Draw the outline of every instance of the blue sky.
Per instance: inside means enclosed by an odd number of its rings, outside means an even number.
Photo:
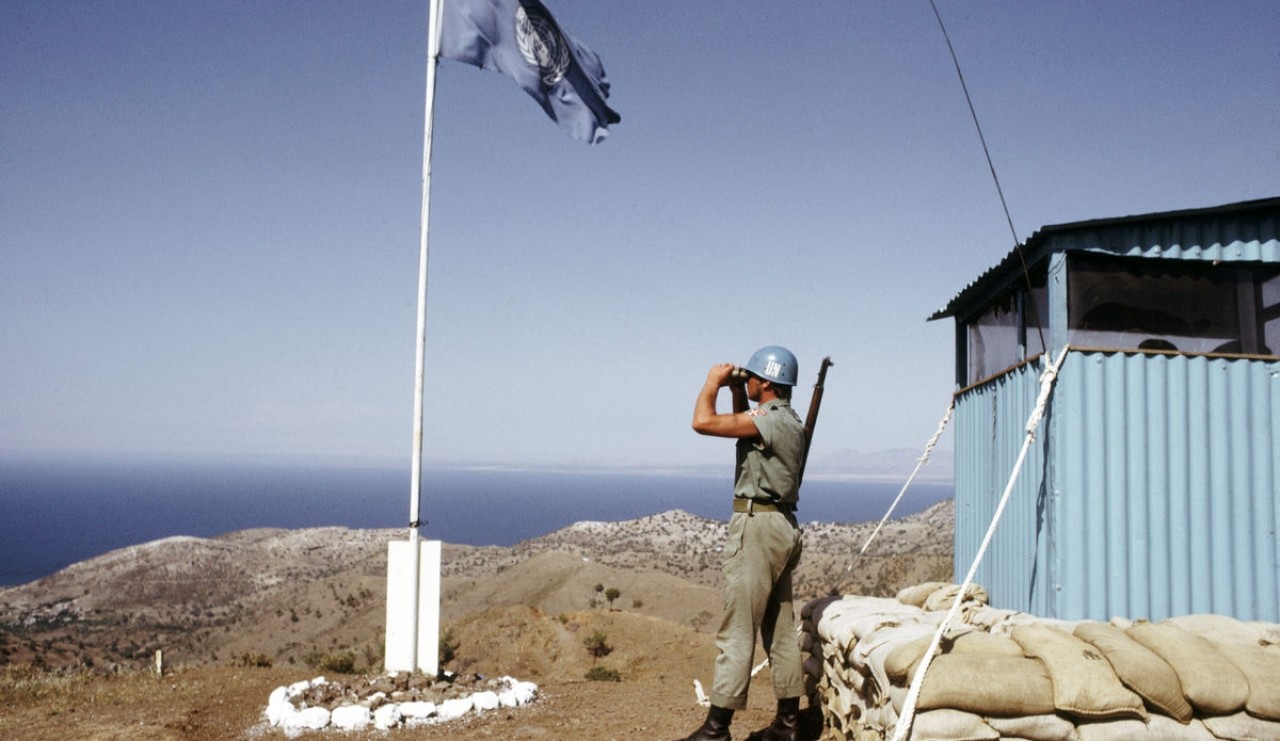
[[[786,344],[801,358],[800,413],[822,356],[833,357],[813,459],[845,450],[919,449],[934,431],[953,390],[952,324],[924,319],[1012,248],[1012,240],[943,37],[927,2],[601,2],[548,0],[561,25],[602,56],[623,121],[596,147],[568,139],[510,79],[450,61],[441,61],[434,133],[425,456],[436,463],[675,466],[728,462],[727,444],[691,433],[692,401],[712,362],[744,362],[759,345]],[[426,24],[426,2],[218,2],[10,0],[0,5],[0,451],[301,459],[407,464],[410,454]],[[1234,202],[1280,193],[1280,16],[1273,2],[939,2],[1021,238],[1046,224]]]

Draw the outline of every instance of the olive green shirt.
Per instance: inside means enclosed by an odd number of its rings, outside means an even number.
[[[734,496],[758,501],[793,505],[798,502],[799,474],[805,447],[803,424],[787,400],[774,399],[748,411],[759,433],[758,437],[738,439],[736,451],[736,477]]]

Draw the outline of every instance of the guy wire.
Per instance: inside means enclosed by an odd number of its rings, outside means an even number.
[[[1032,284],[1021,241],[1014,226],[1003,190],[1001,185],[982,129],[954,48],[940,13],[934,0],[928,0],[944,37],[968,106],[1006,218],[1020,262],[1029,296],[1032,290]],[[1036,327],[1040,337],[1041,348],[1046,349],[1042,328],[1037,317]],[[1029,301],[1030,312],[1035,313],[1035,301]]]
[[[940,27],[952,59],[985,156],[1015,245],[1020,245],[1020,240],[1014,227],[1004,194],[983,132],[955,51],[935,2],[929,0],[931,7]]]

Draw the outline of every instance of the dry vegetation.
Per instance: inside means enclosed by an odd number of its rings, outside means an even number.
[[[31,584],[0,592],[0,738],[20,738],[85,738],[242,738],[258,721],[271,688],[321,673],[378,671],[382,662],[386,544],[402,531],[300,530],[252,530],[209,539],[172,538],[111,552]],[[719,548],[725,524],[677,511],[624,523],[583,522],[510,548],[444,546],[442,620],[456,653],[447,666],[455,672],[510,675],[539,683],[545,698],[531,707],[466,721],[468,736],[533,737],[539,727],[559,738],[638,738],[682,735],[698,720],[691,680],[709,681],[719,603]],[[806,524],[806,553],[796,577],[797,603],[826,594],[839,581],[844,593],[887,595],[906,585],[950,577],[952,509],[948,501],[918,515],[889,522],[869,552],[846,573],[874,524]],[[766,671],[759,676],[741,727],[768,722],[771,707]],[[593,633],[606,636],[610,651],[595,657],[583,644]],[[160,680],[148,671],[157,650],[162,650],[170,673]],[[593,667],[605,668],[622,682],[590,682],[583,679]],[[416,729],[404,738],[429,738],[442,729]]]

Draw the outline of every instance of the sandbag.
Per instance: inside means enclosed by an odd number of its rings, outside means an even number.
[[[1245,706],[1245,711],[1254,716],[1268,720],[1280,721],[1280,648],[1264,648],[1256,645],[1234,644],[1214,644],[1220,653],[1246,676],[1249,688],[1249,694]]]
[[[821,618],[821,613],[828,605],[842,598],[838,596],[830,595],[811,600],[803,605],[801,609],[801,617],[803,621],[809,621],[815,623]]]
[[[812,677],[819,680],[823,675],[823,661],[820,656],[811,654],[802,661],[802,668],[805,675]]]
[[[936,581],[931,581],[904,588],[897,593],[896,598],[899,602],[916,607],[922,607],[929,596],[939,589],[948,586],[950,582]]]
[[[861,674],[873,676],[877,684],[886,691],[895,683],[888,675],[885,664],[886,659],[897,646],[922,638],[930,640],[936,629],[933,625],[909,624],[885,628],[874,632],[858,643],[850,653],[853,665]]]
[[[935,591],[926,598],[922,606],[925,611],[949,611],[960,592],[960,584],[949,584]],[[985,588],[971,583],[965,592],[965,602],[975,603],[972,607],[977,608],[988,604],[989,596]]]
[[[1261,621],[1252,621],[1247,624],[1257,631],[1259,644],[1265,647],[1280,646],[1280,624]]]
[[[1022,657],[1024,651],[1009,637],[993,635],[983,631],[973,630],[959,634],[950,640],[943,640],[942,653],[994,653]],[[901,644],[895,647],[885,659],[884,666],[886,673],[891,680],[897,683],[909,683],[914,674],[919,663],[932,640],[932,635]]]
[[[1107,623],[1085,622],[1076,627],[1074,635],[1097,648],[1106,658],[1120,681],[1140,696],[1150,707],[1183,723],[1190,722],[1194,710],[1186,700],[1177,675],[1171,666],[1158,655],[1130,637],[1120,628]]]
[[[1230,616],[1218,614],[1195,614],[1170,618],[1162,622],[1175,626],[1206,639],[1215,644],[1237,644],[1258,645],[1265,642],[1262,630],[1255,624],[1242,621]]]
[[[1243,709],[1249,696],[1249,685],[1245,675],[1217,651],[1211,643],[1170,623],[1165,622],[1160,624],[1138,623],[1127,629],[1126,634],[1158,655],[1176,672],[1186,700],[1197,710],[1209,715],[1228,715]]]
[[[935,709],[916,715],[911,727],[911,741],[997,741],[1002,735],[986,723],[979,715],[952,709]]]
[[[887,655],[884,662],[884,670],[889,679],[896,684],[908,684],[914,669],[932,642],[934,636],[930,634],[910,641],[906,641],[894,647]]]
[[[986,717],[985,720],[988,725],[999,732],[1003,738],[1018,738],[1030,741],[1077,741],[1078,737],[1074,724],[1068,720],[1055,714],[1007,717]]]
[[[919,710],[948,708],[995,716],[1038,715],[1054,712],[1053,686],[1042,663],[1033,659],[994,654],[945,654],[933,659],[925,676],[917,703]]]
[[[1020,657],[1025,655],[1023,649],[1013,640],[1009,636],[997,635],[979,631],[975,631],[958,636],[951,646],[948,653],[989,653]]]
[[[1024,618],[1035,619],[1026,613],[1012,610],[991,607],[987,605],[966,614],[964,622],[989,632],[998,632],[997,628],[1011,622],[1025,622]]]
[[[1148,715],[1141,697],[1125,687],[1102,654],[1090,644],[1056,628],[1040,625],[1025,625],[1016,627],[1012,634],[1013,640],[1019,644],[1026,655],[1042,661],[1053,684],[1055,707],[1060,711],[1077,717],[1090,719],[1121,718],[1145,719]]]
[[[1280,723],[1256,718],[1243,712],[1230,715],[1203,718],[1203,723],[1216,738],[1226,741],[1280,741]]]
[[[851,642],[879,627],[898,623],[902,617],[921,614],[920,610],[888,598],[864,597],[847,597],[825,604],[816,625],[816,633],[821,639],[841,646],[842,650]]]
[[[1212,733],[1198,720],[1185,725],[1161,715],[1152,715],[1147,723],[1130,719],[1083,723],[1076,727],[1079,738],[1083,741],[1216,741]]]

